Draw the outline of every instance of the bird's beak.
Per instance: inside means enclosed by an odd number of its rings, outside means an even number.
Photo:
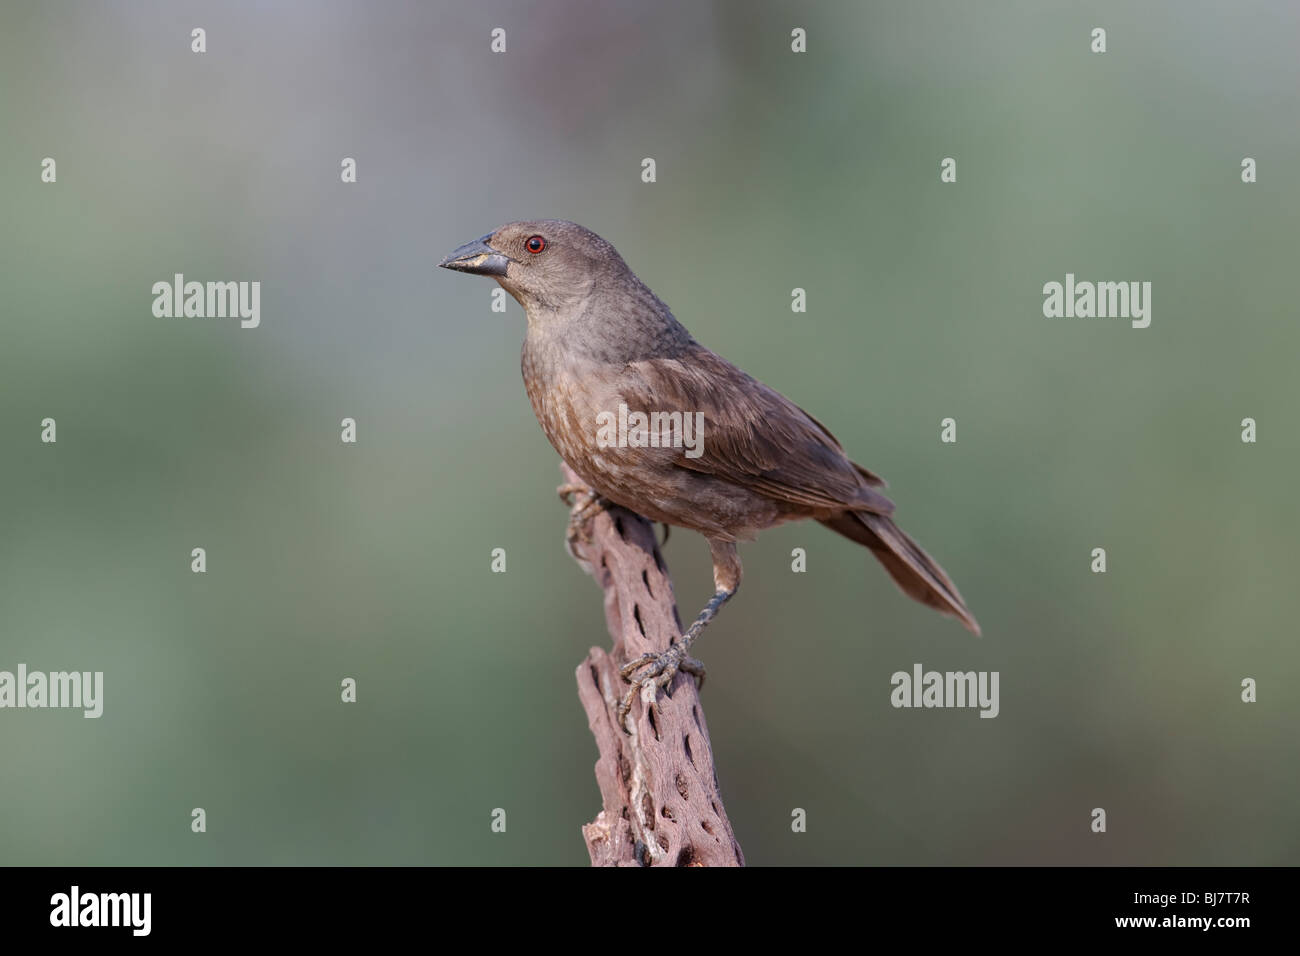
[[[448,255],[439,263],[440,267],[462,272],[492,276],[506,276],[509,258],[488,245],[489,234],[459,247]]]

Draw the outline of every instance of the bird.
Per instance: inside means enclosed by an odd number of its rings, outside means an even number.
[[[945,570],[893,522],[894,504],[882,491],[883,478],[851,460],[832,433],[808,412],[699,343],[604,238],[573,221],[546,219],[512,222],[455,249],[438,263],[442,268],[492,278],[524,308],[527,326],[520,360],[524,386],[539,424],[558,454],[592,490],[571,521],[581,524],[612,503],[656,522],[700,533],[711,552],[715,592],[694,621],[664,653],[640,655],[619,668],[628,687],[617,712],[623,722],[639,690],[667,688],[679,670],[703,680],[704,666],[688,650],[737,590],[743,573],[736,542],[753,540],[759,532],[790,520],[811,519],[870,550],[905,595],[957,619],[978,637],[980,627]]]

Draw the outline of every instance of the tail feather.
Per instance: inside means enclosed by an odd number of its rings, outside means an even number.
[[[821,521],[823,525],[852,540],[869,548],[904,592],[917,601],[958,618],[970,630],[977,635],[981,633],[978,623],[969,611],[956,587],[940,565],[886,516],[868,512],[849,511]]]

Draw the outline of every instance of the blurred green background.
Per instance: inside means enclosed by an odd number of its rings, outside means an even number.
[[[0,15],[0,268],[4,283],[0,345],[0,669],[103,670],[105,716],[87,721],[76,711],[0,711],[0,862],[11,864],[586,864],[579,827],[599,810],[591,742],[572,670],[605,635],[599,590],[564,553],[557,459],[534,420],[519,375],[522,311],[490,312],[491,284],[433,268],[444,252],[513,218],[573,218],[609,239],[700,340],[809,409],[890,485],[900,523],[946,566],[984,627],[983,640],[903,597],[865,551],[813,524],[782,526],[742,549],[746,584],[698,646],[711,674],[704,696],[727,811],[751,864],[1292,864],[1300,862],[1298,504],[1296,226],[1300,218],[1300,9],[1294,3],[331,3],[6,2]],[[889,676],[912,667],[1001,672],[1001,716],[891,708]],[[178,272],[197,280],[261,280],[263,323],[153,317],[151,285]],[[1153,282],[1153,323],[1043,318],[1041,287],[1065,277]],[[680,530],[666,548],[685,618],[711,593],[707,547]],[[358,419],[359,444],[339,442],[342,417]],[[359,183],[339,183],[342,157],[358,159]],[[1089,573],[1091,548],[1107,548],[1109,573]],[[1241,678],[1259,680],[1259,703],[1240,703]],[[1092,27],[1108,29],[1108,53],[1088,52]],[[1259,183],[1239,182],[1243,156],[1259,161]],[[790,573],[791,548],[808,549],[808,573]],[[357,704],[339,702],[342,677],[358,679]],[[807,288],[808,313],[790,313],[791,288]],[[191,548],[207,548],[208,573],[190,573]],[[208,833],[190,833],[190,808],[206,808]],[[489,30],[507,29],[507,54],[489,52]],[[945,416],[958,419],[958,444],[938,441]],[[1108,810],[1106,835],[1089,832],[1091,808]],[[58,444],[39,442],[44,417],[58,420]],[[1258,444],[1239,441],[1245,416],[1259,421]],[[939,163],[956,157],[958,182],[939,183]],[[207,54],[189,52],[193,27],[207,29]],[[808,53],[790,53],[794,26],[808,30]],[[45,156],[57,159],[58,184],[39,182]],[[639,180],[645,156],[657,159],[658,183]],[[489,573],[496,547],[507,549],[508,573]],[[792,808],[808,811],[807,833],[791,833]],[[507,810],[507,833],[489,830],[496,807]]]

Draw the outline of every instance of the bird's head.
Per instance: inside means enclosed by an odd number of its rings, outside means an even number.
[[[538,220],[508,223],[491,233],[457,248],[438,263],[443,268],[493,277],[530,313],[539,310],[558,310],[586,298],[601,279],[627,272],[627,267],[614,248],[599,236],[578,224],[562,220]]]

